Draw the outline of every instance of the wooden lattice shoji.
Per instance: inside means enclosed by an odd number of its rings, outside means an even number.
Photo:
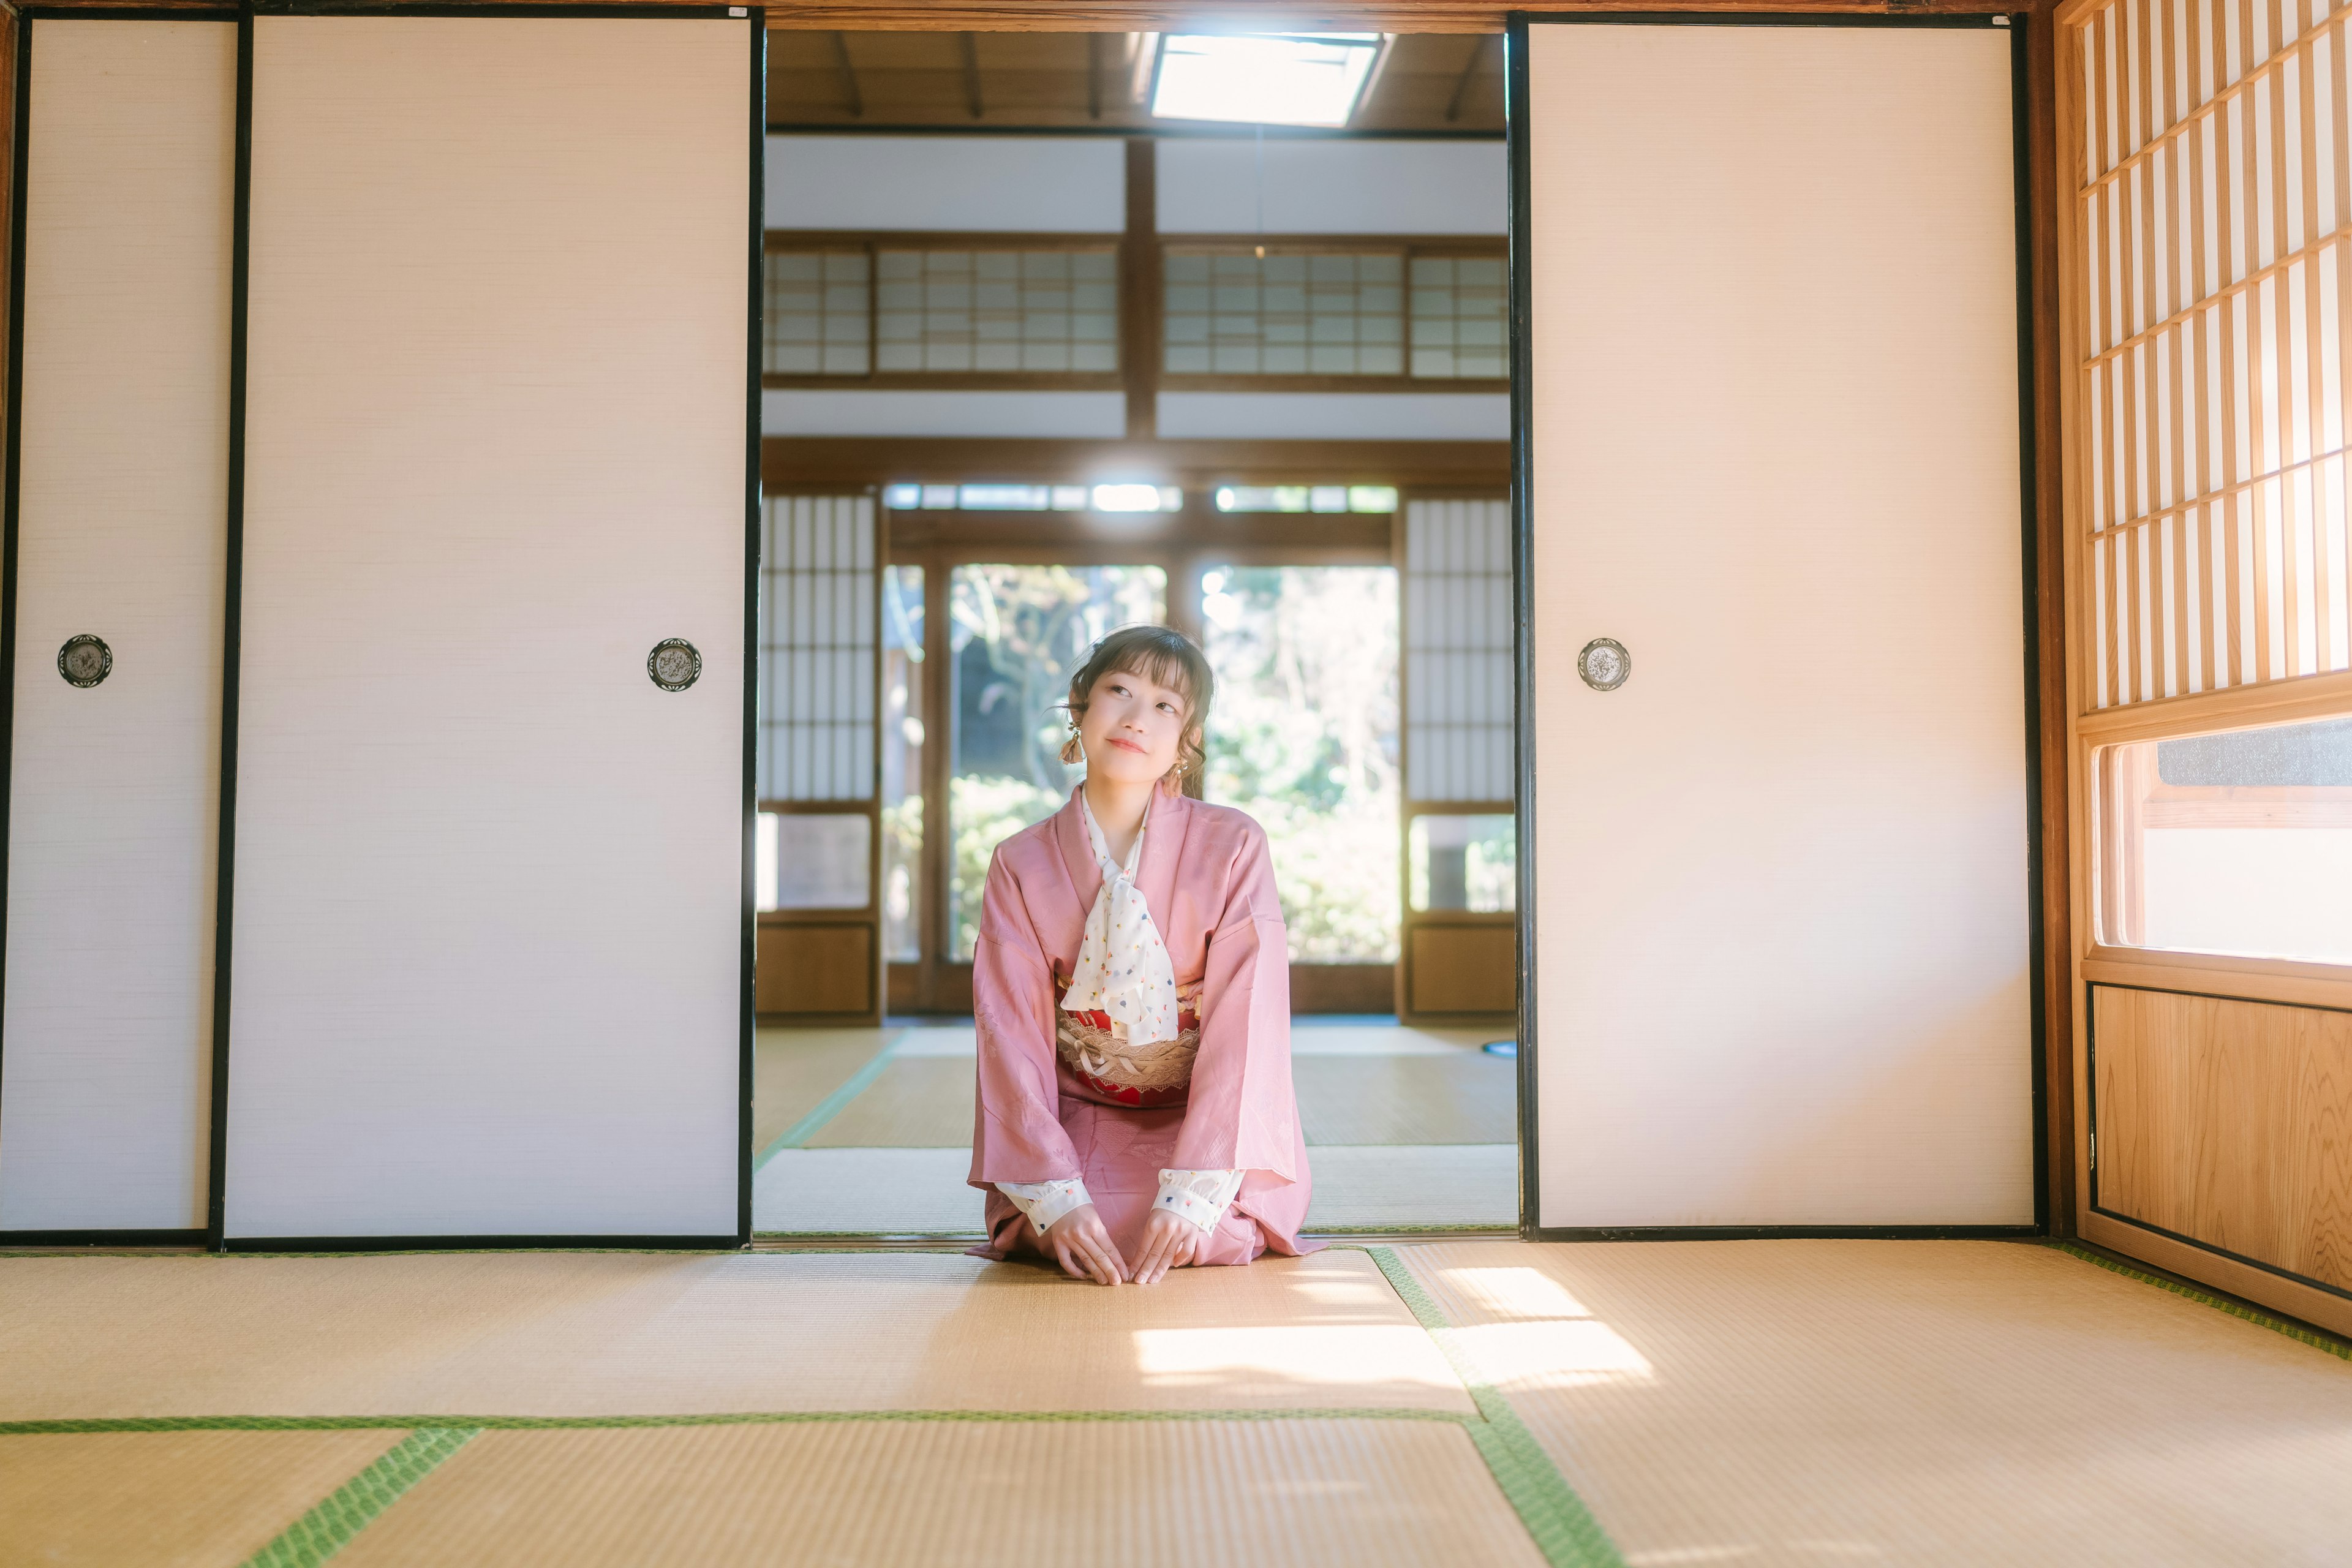
[[[2347,552],[2347,381],[2352,371],[2352,135],[2347,135],[2347,12],[2309,0],[2116,0],[2060,14],[2074,210],[2067,346],[2074,369],[2073,508],[2081,543],[2077,584],[2083,706],[2098,709],[2352,668],[2352,559]]]

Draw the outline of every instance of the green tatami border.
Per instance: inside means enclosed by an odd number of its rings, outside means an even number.
[[[1485,1378],[1475,1358],[1456,1340],[1457,1331],[1433,1299],[1389,1246],[1362,1247],[1423,1330],[1431,1335],[1472,1397],[1481,1418],[1464,1424],[1498,1484],[1548,1561],[1557,1568],[1626,1568],[1614,1543],[1519,1418],[1505,1395]]]
[[[752,1166],[756,1173],[782,1150],[801,1147],[876,1081],[891,1062],[897,1045],[910,1031],[902,1027],[887,1036],[874,1056],[759,1152]]]
[[[2069,1239],[2051,1239],[2046,1246],[2102,1268],[2208,1307],[2282,1335],[2340,1359],[2352,1361],[2352,1346],[2312,1328],[2184,1283],[2152,1273],[2093,1250]]]
[[[478,1434],[474,1430],[444,1426],[418,1428],[294,1522],[247,1561],[244,1568],[314,1568],[331,1558],[407,1491]]]

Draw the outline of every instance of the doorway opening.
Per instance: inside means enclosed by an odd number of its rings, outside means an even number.
[[[1483,1047],[1510,1039],[1516,1005],[1499,51],[1481,38],[1394,37],[1349,123],[1310,140],[1153,119],[1146,38],[1005,34],[964,42],[955,104],[931,103],[922,60],[953,37],[846,35],[819,60],[785,33],[772,47],[762,644],[755,1232],[970,1236],[982,1206],[965,1180],[973,1124],[972,954],[989,858],[1002,839],[1062,807],[1083,771],[1059,762],[1067,679],[1094,639],[1124,624],[1164,622],[1200,641],[1219,678],[1199,794],[1250,814],[1268,833],[1290,945],[1294,1075],[1317,1187],[1310,1230],[1517,1224],[1516,1061]],[[1027,72],[1019,101],[988,92],[996,65]]]

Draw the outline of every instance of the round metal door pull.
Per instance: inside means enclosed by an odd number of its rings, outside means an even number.
[[[648,656],[646,667],[649,677],[657,687],[666,691],[682,691],[695,683],[701,673],[702,662],[698,650],[690,642],[681,638],[669,638],[656,644]]]
[[[1623,646],[1612,638],[1598,637],[1586,644],[1577,658],[1580,674],[1588,686],[1598,691],[1614,690],[1622,685],[1630,674],[1630,657]]]
[[[111,652],[108,645],[97,636],[84,634],[71,637],[61,646],[58,658],[58,668],[62,678],[70,685],[79,689],[93,688],[101,683],[110,672],[112,665]]]

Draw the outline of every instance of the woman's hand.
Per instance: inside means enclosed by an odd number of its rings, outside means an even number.
[[[1193,1264],[1209,1235],[1193,1222],[1167,1210],[1154,1209],[1147,1217],[1141,1251],[1132,1274],[1137,1284],[1155,1284],[1171,1268]]]
[[[1043,1247],[1072,1278],[1089,1279],[1107,1286],[1118,1284],[1129,1277],[1128,1268],[1094,1205],[1087,1204],[1072,1210],[1055,1221],[1042,1236]]]

